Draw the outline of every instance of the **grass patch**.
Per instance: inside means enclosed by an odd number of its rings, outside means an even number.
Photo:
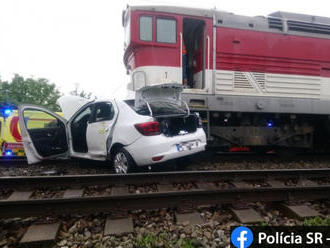
[[[139,248],[149,248],[160,247],[171,248],[175,247],[186,248],[196,248],[193,244],[193,240],[191,239],[184,239],[172,240],[170,235],[166,233],[160,233],[160,234],[156,236],[150,233],[145,235],[142,238],[137,241],[136,247]]]
[[[155,246],[157,241],[157,237],[151,234],[148,234],[144,236],[139,240],[138,239],[137,246],[139,248],[151,248]]]
[[[330,217],[322,218],[318,216],[313,218],[308,218],[304,220],[303,226],[330,226]]]
[[[270,225],[266,222],[264,221],[260,223],[260,226],[264,227],[268,227]]]

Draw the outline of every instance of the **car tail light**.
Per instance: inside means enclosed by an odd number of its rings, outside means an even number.
[[[153,122],[149,122],[143,123],[135,124],[135,128],[143,135],[148,136],[159,135],[161,133],[160,130],[160,125],[158,121],[151,121]]]
[[[162,160],[164,156],[155,156],[157,157],[153,157],[152,160],[155,162]]]

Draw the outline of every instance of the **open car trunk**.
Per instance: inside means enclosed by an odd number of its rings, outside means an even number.
[[[164,135],[169,136],[183,135],[195,132],[199,124],[199,117],[195,114],[191,114],[189,108],[186,103],[181,100],[182,85],[173,83],[174,84],[166,84],[154,86],[148,86],[141,89],[136,92],[135,100],[130,100],[126,101],[138,114],[145,115],[149,115],[155,118],[160,124],[161,131]]]
[[[156,119],[160,124],[161,132],[165,135],[169,137],[180,135],[184,135],[189,133],[193,133],[197,130],[199,119],[198,121],[198,117],[194,114],[190,114],[189,116],[165,117],[157,117]]]
[[[136,90],[135,101],[135,107],[138,108],[149,103],[164,101],[165,102],[170,102],[179,105],[181,104],[181,101],[182,85],[174,83],[170,83],[172,84],[166,84],[151,86],[147,86],[142,88],[137,91]]]

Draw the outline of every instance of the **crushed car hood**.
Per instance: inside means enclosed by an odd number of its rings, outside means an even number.
[[[60,107],[64,115],[65,119],[69,120],[80,108],[89,102],[91,102],[91,100],[77,96],[61,96],[57,101],[57,103]]]
[[[180,104],[181,100],[182,86],[183,85],[175,83],[172,83],[168,84],[164,84],[152,86],[147,86],[142,88],[137,91],[136,90],[135,99],[135,107],[141,107],[141,106],[146,104],[146,102],[161,101],[168,101],[175,102],[179,104]]]

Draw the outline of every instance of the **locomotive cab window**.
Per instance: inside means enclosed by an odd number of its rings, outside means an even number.
[[[157,42],[170,43],[176,43],[176,20],[171,19],[157,18],[156,24],[156,28],[157,32],[156,33],[156,38]]]
[[[139,36],[140,40],[145,41],[152,41],[152,17],[148,16],[141,16],[139,20]]]

